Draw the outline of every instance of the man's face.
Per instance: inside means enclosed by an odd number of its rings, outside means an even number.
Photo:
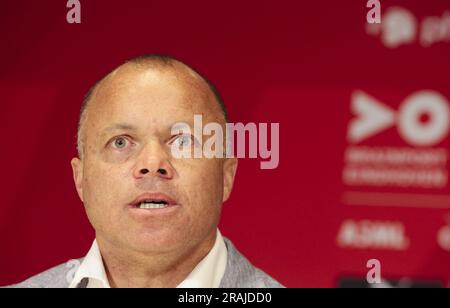
[[[171,144],[180,141],[179,137],[170,135],[172,125],[179,122],[193,123],[194,114],[203,114],[203,124],[213,121],[223,123],[221,112],[211,93],[202,81],[185,70],[163,69],[139,69],[127,64],[105,79],[95,92],[88,108],[82,132],[84,139],[84,156],[82,160],[74,157],[72,164],[77,191],[85,206],[88,217],[96,232],[97,237],[113,245],[143,252],[166,252],[195,246],[213,234],[219,221],[222,203],[230,194],[237,164],[235,159],[203,158],[174,158],[171,153]],[[144,209],[134,202],[147,193],[169,197],[174,203],[164,209]],[[156,172],[162,169],[166,172]]]

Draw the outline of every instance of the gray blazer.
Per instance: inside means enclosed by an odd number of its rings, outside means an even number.
[[[220,288],[279,288],[283,286],[271,277],[259,269],[253,266],[244,256],[239,253],[230,240],[224,238],[227,249],[228,257],[225,273],[220,285]],[[64,263],[51,269],[37,275],[21,283],[9,287],[14,288],[67,288],[69,285],[66,276],[68,269]],[[79,260],[81,263],[82,259]]]

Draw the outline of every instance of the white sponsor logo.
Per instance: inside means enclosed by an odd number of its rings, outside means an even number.
[[[394,221],[379,221],[361,220],[363,221],[346,220],[342,224],[337,237],[337,242],[338,246],[343,248],[366,249],[373,249],[396,250],[398,251],[405,250],[409,247],[410,240],[405,236],[405,229],[403,223]]]
[[[429,16],[420,21],[415,17],[411,11],[402,7],[393,6],[387,9],[383,15],[381,24],[375,23],[370,23],[366,24],[366,30],[369,35],[380,35],[382,43],[389,48],[396,48],[406,44],[418,43],[423,47],[428,47],[436,43],[450,41],[450,11],[445,11],[441,16]]]
[[[449,104],[445,97],[435,91],[423,90],[414,93],[407,97],[400,105],[398,109],[391,107],[362,91],[355,91],[352,96],[350,109],[355,116],[348,125],[347,140],[350,144],[344,154],[345,164],[342,175],[343,182],[349,186],[392,187],[432,189],[444,189],[448,183],[448,172],[447,168],[448,156],[448,150],[445,146],[438,147],[448,136],[450,128],[450,109]],[[410,146],[394,147],[388,144],[380,144],[376,146],[359,144],[391,128],[397,128],[398,135]]]
[[[434,16],[428,17],[423,20],[422,25],[422,30],[420,36],[420,44],[425,47],[428,47],[435,43],[442,42],[450,42],[450,11],[446,11],[442,17]]]
[[[434,91],[421,91],[414,93],[405,99],[398,111],[384,104],[372,97],[362,91],[356,91],[353,95],[351,104],[351,108],[356,117],[350,123],[347,136],[350,143],[358,143],[367,139],[397,124],[398,131],[401,137],[409,144],[413,146],[432,146],[437,144],[444,140],[448,135],[450,124],[450,111],[448,102],[442,95]],[[422,120],[425,116],[426,121]]]
[[[427,148],[419,149],[403,147],[388,147],[350,146],[345,153],[345,166],[342,174],[343,182],[349,186],[393,187],[432,189],[441,189],[446,187],[448,182],[448,173],[447,169],[448,153],[447,149],[443,148]]]
[[[357,91],[353,93],[351,105],[351,110],[357,117],[350,122],[348,133],[348,141],[352,143],[358,143],[392,126],[395,124],[395,112],[390,107],[386,106],[367,94],[361,91]]]

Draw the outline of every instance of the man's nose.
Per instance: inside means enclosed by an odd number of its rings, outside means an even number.
[[[157,142],[153,142],[148,144],[144,147],[140,153],[136,164],[133,173],[135,178],[137,179],[154,176],[166,179],[172,179],[174,175],[174,169],[170,163],[168,154],[167,154],[162,145]]]

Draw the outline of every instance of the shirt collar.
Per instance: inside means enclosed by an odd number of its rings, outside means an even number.
[[[216,240],[214,246],[206,256],[182,282],[176,288],[218,288],[225,272],[227,261],[227,249],[222,236],[219,230],[217,230]]]
[[[89,279],[88,288],[110,288],[109,282],[106,273],[99,248],[96,240],[95,239],[88,253],[85,257],[83,261],[75,274],[74,278],[68,288],[76,288],[80,283],[84,279]]]
[[[214,246],[210,251],[200,262],[194,269],[176,288],[218,288],[225,272],[227,261],[227,250],[222,235],[218,229]],[[68,288],[76,288],[84,278],[89,280],[87,288],[110,288],[110,286],[102,259],[101,252],[95,239],[91,248],[75,274],[74,278]]]

